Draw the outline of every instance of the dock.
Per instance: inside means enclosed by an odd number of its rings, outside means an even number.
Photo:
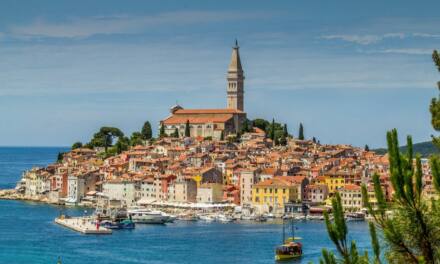
[[[75,231],[85,234],[92,234],[96,235],[101,234],[112,234],[112,230],[101,226],[99,228],[93,223],[91,218],[83,217],[74,217],[70,218],[60,217],[55,219],[55,223]]]

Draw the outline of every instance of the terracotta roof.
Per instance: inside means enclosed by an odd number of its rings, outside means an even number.
[[[190,124],[194,124],[213,123],[222,123],[226,122],[232,118],[232,114],[221,114],[223,115],[218,115],[214,117],[199,117],[195,116],[193,117],[188,117],[176,115],[174,115],[164,120],[163,121],[164,124],[185,124],[188,120]]]
[[[175,115],[184,114],[237,114],[244,113],[244,112],[237,109],[181,109],[179,110],[178,110],[174,113]]]

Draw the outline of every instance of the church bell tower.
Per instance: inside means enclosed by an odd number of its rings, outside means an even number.
[[[228,68],[227,79],[228,84],[227,85],[227,109],[236,109],[244,112],[244,81],[245,77],[244,77],[240,58],[239,53],[239,48],[237,40],[236,41],[232,51],[232,55],[230,64]]]

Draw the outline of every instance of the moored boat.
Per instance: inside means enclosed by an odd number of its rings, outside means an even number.
[[[147,209],[131,209],[127,211],[127,212],[129,216],[133,221],[133,222],[143,224],[164,224],[170,221],[170,216],[160,211],[154,211]]]

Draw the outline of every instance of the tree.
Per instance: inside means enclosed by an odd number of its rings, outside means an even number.
[[[64,152],[59,152],[57,156],[57,163],[61,163],[63,160],[64,156]]]
[[[221,131],[220,140],[223,141],[224,139],[224,131],[223,130]]]
[[[287,137],[288,139],[289,135],[287,127],[287,124],[284,124],[283,129],[283,135],[286,139]]]
[[[304,130],[303,125],[304,124],[300,123],[299,130],[298,139],[300,140],[304,140],[305,136],[304,138]]]
[[[144,144],[144,140],[143,140],[144,138],[142,134],[140,133],[142,132],[133,132],[131,136],[129,142],[130,140],[130,146],[144,145],[142,144]]]
[[[100,127],[102,128],[98,132],[94,134],[94,136],[89,144],[94,147],[104,147],[106,153],[110,146],[112,146],[114,138],[120,138],[124,136],[123,132],[117,128],[113,127]]]
[[[341,258],[339,260],[335,255],[335,254],[323,248],[322,255],[321,264],[334,264],[338,263],[349,264],[354,264],[371,263],[367,251],[362,255],[358,252],[355,241],[350,242],[347,240],[348,230],[344,217],[344,212],[341,200],[340,194],[337,192],[334,198],[332,198],[332,204],[333,220],[330,220],[329,214],[326,212],[324,213],[325,221],[329,237],[335,245],[338,252]],[[374,256],[372,263],[380,264],[380,248],[376,232],[376,228],[374,224],[370,222],[369,226]]]
[[[114,147],[115,152],[118,154],[122,153],[124,151],[128,150],[130,143],[130,141],[128,137],[127,137],[121,136],[123,137],[119,137],[117,142],[116,143]]]
[[[370,149],[368,145],[366,144],[364,148],[364,150],[368,152],[369,150],[370,152]]]
[[[269,131],[269,138],[273,140],[274,142],[275,138],[275,132],[276,128],[275,121],[273,118]]]
[[[160,127],[159,137],[162,138],[167,136],[165,132],[165,128],[163,122]]]
[[[436,131],[440,131],[440,98],[439,96],[436,98],[432,98],[430,107],[431,117],[431,122],[433,127]],[[438,71],[440,71],[440,57],[437,51],[438,50],[434,50],[432,56],[434,62],[436,66]],[[433,140],[433,142],[436,146],[440,148],[440,138],[432,136]],[[436,84],[438,85],[438,89],[440,89],[440,81]]]
[[[185,130],[185,137],[190,137],[190,125],[189,120],[186,121]]]
[[[241,131],[242,133],[246,133],[250,131],[249,127],[248,120],[245,120],[243,123],[243,125]]]
[[[268,127],[270,124],[268,121],[260,118],[259,118],[252,120],[253,126],[254,127],[256,127],[266,132],[268,132]]]
[[[416,155],[414,164],[414,157],[412,149],[412,139],[409,135],[407,138],[407,154],[402,154],[399,149],[397,129],[387,132],[388,154],[389,158],[391,183],[394,190],[393,200],[387,204],[378,174],[373,175],[374,189],[378,208],[374,208],[369,199],[366,186],[362,185],[362,190],[364,203],[369,212],[374,218],[375,222],[384,235],[384,239],[388,246],[388,250],[385,255],[390,263],[419,263],[432,264],[439,263],[440,255],[440,199],[435,199],[427,200],[423,195],[423,175],[421,159],[419,155]],[[440,163],[437,156],[431,159],[431,168],[435,190],[440,194]],[[386,212],[391,209],[393,213],[391,218]]]
[[[141,130],[142,139],[145,140],[150,140],[152,137],[152,130],[151,125],[149,121],[146,121],[143,126]]]
[[[80,148],[84,147],[83,146],[82,142],[75,142],[72,146],[71,148],[72,150]]]
[[[176,126],[174,133],[173,131],[172,137],[177,138],[179,138],[179,134],[178,129]]]

